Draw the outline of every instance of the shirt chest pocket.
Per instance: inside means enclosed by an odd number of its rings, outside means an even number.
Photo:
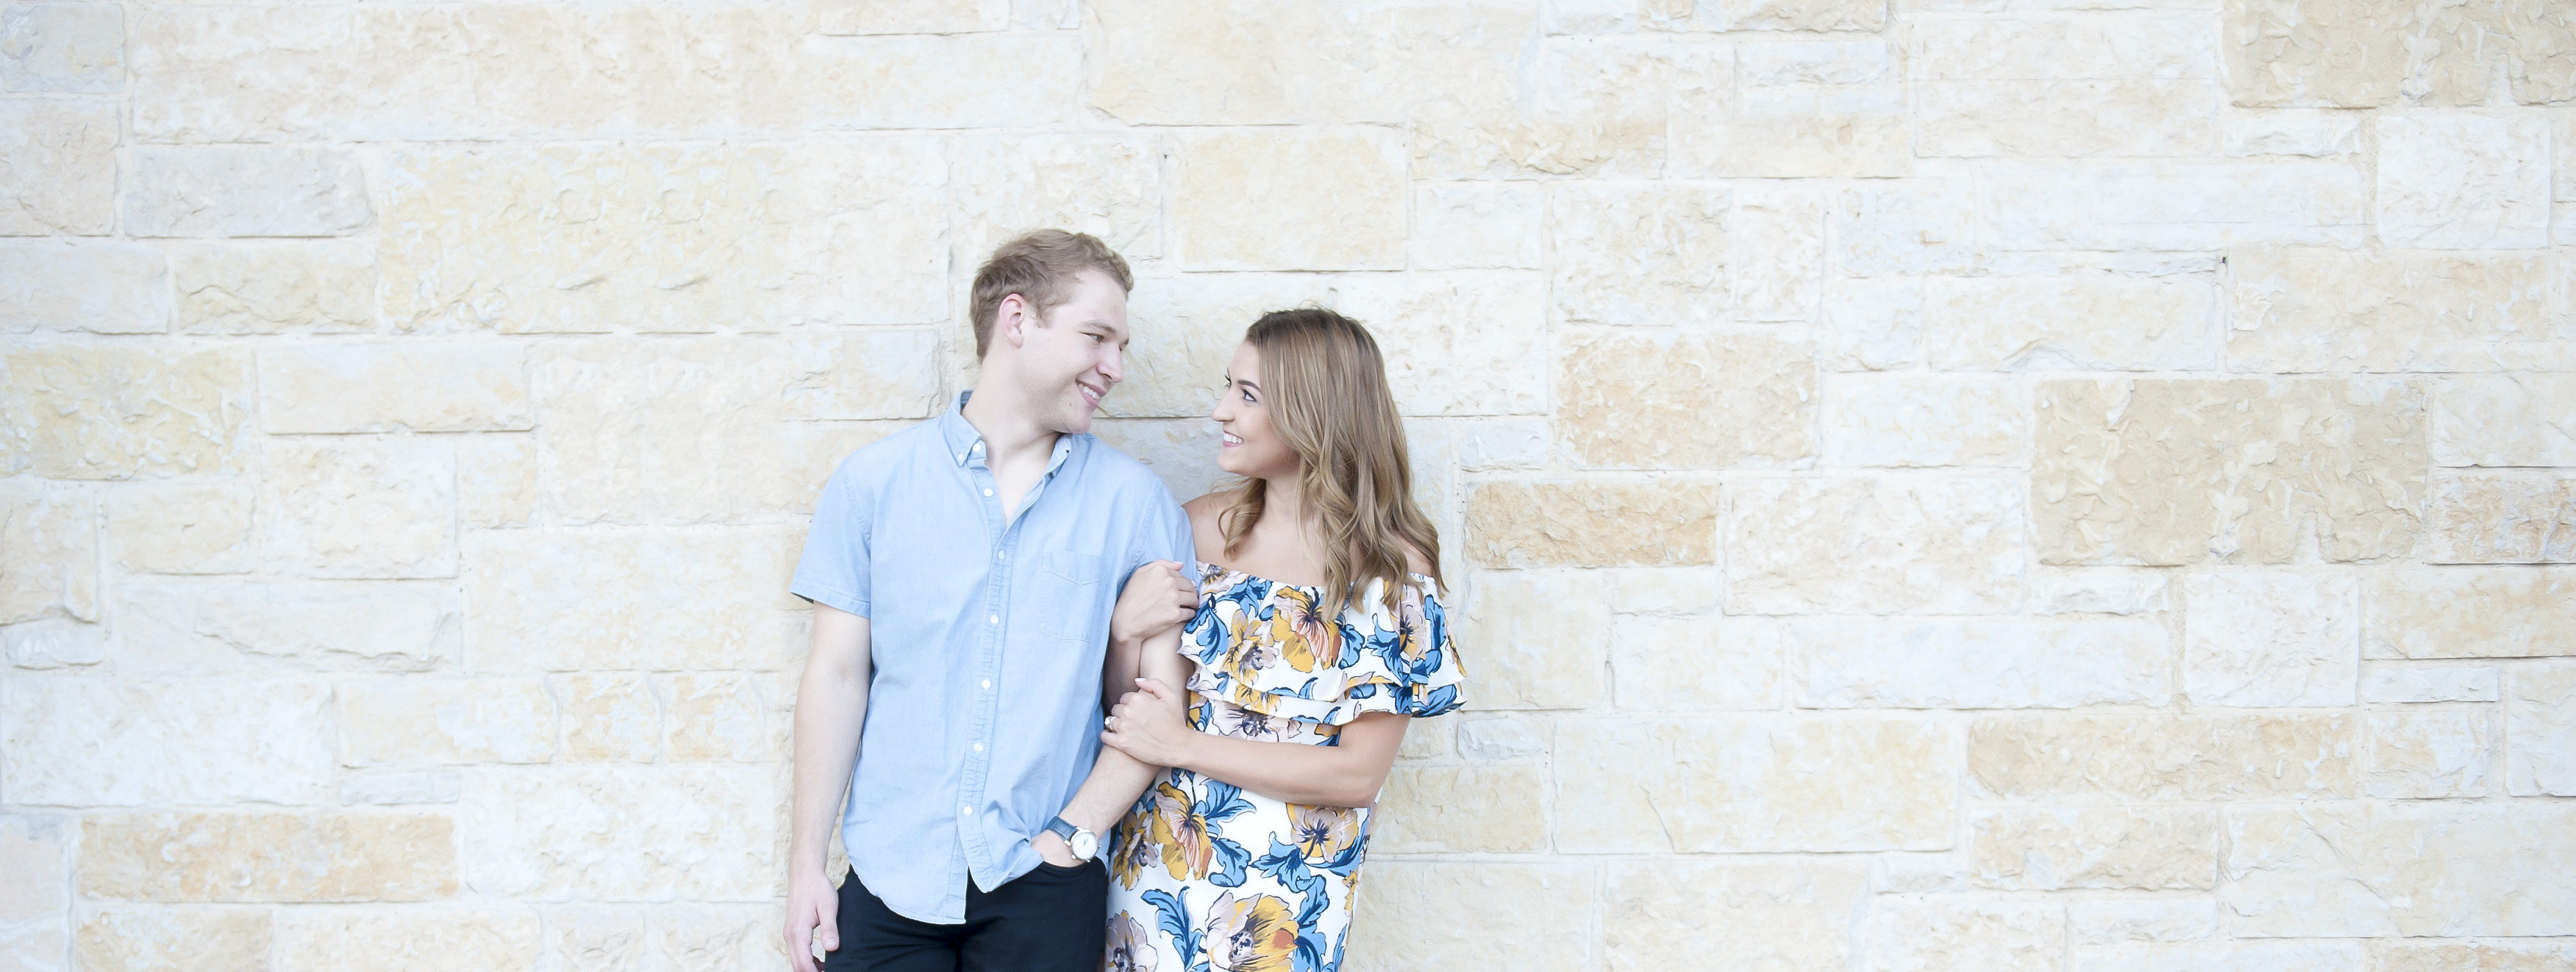
[[[1038,559],[1029,598],[1022,599],[1022,607],[1041,617],[1039,628],[1050,637],[1081,642],[1107,642],[1107,614],[1113,600],[1104,594],[1118,589],[1109,576],[1114,562],[1108,557],[1070,552],[1047,552]]]

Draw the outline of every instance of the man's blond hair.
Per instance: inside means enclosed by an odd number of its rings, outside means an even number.
[[[1044,228],[1020,236],[1000,245],[976,272],[971,297],[971,320],[979,360],[988,350],[1000,303],[1010,295],[1019,293],[1039,315],[1072,299],[1078,273],[1096,269],[1114,280],[1125,291],[1133,291],[1133,274],[1122,257],[1093,235]]]

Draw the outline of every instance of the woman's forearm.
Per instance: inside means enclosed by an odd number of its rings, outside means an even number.
[[[1180,767],[1283,802],[1310,805],[1359,807],[1371,805],[1383,785],[1409,718],[1374,712],[1342,727],[1339,743],[1333,746],[1246,740],[1201,733],[1189,742]]]

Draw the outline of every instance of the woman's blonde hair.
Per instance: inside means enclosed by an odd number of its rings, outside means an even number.
[[[1329,309],[1303,308],[1266,313],[1250,327],[1244,339],[1257,351],[1271,424],[1300,460],[1305,515],[1315,525],[1326,556],[1323,617],[1337,619],[1343,606],[1381,580],[1386,609],[1396,611],[1411,580],[1407,544],[1422,554],[1434,584],[1440,584],[1438,531],[1413,501],[1407,440],[1393,401],[1378,344],[1361,324]],[[1228,557],[1233,556],[1263,514],[1267,483],[1255,478],[1237,486],[1233,502],[1217,520]]]

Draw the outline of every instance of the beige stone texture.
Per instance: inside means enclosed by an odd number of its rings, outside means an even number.
[[[644,675],[637,673],[559,674],[548,678],[549,691],[560,707],[563,759],[575,761],[653,762],[662,749],[661,706]]]
[[[128,571],[176,574],[235,574],[250,570],[253,491],[247,484],[228,482],[163,481],[129,484],[110,492],[105,511],[106,534],[119,566]]]
[[[1382,972],[1430,972],[1457,967],[1519,968],[1551,971],[1590,968],[1595,934],[1589,917],[1598,904],[1599,880],[1593,867],[1582,864],[1396,860],[1370,865],[1356,892],[1354,912],[1375,916],[1374,920],[1354,923],[1346,948],[1355,965]]]
[[[0,623],[9,624],[62,615],[86,621],[98,620],[100,572],[96,504],[86,490],[60,484],[14,481],[0,483],[0,552],[6,552],[6,563],[0,563]]]
[[[2212,80],[2017,79],[1980,81],[1921,81],[1917,154],[1936,157],[2172,157],[2208,155],[2219,140],[2217,109],[2224,99],[2220,87]]]
[[[1414,93],[1410,110],[1417,134],[1412,153],[1421,172],[1459,178],[1518,178],[1532,176],[1582,176],[1598,178],[1654,178],[1662,173],[1667,128],[1668,92],[1678,78],[1705,71],[1709,59],[1684,49],[1601,38],[1547,38],[1537,42],[1531,63],[1517,66],[1501,59],[1519,43],[1507,33],[1523,12],[1511,5],[1483,4],[1476,11],[1482,27],[1460,39],[1460,54],[1476,58],[1478,70],[1518,70],[1522,78],[1516,86]]]
[[[341,764],[351,767],[546,763],[554,755],[555,709],[541,682],[533,678],[438,680],[414,678],[399,680],[342,681],[335,692]]]
[[[1910,366],[1918,361],[1924,299],[1922,282],[1916,278],[1838,280],[1826,293],[1819,336],[1819,365],[1831,372],[1883,371]],[[1837,225],[1837,234],[1856,227]],[[1847,251],[1840,256],[1847,261],[1851,255]]]
[[[665,968],[677,972],[722,972],[737,969],[768,969],[784,967],[786,958],[772,909],[765,905],[698,905],[657,909],[652,917],[653,946]]]
[[[1815,361],[1811,348],[1760,334],[1709,334],[1583,330],[1564,335],[1557,381],[1559,443],[1579,467],[1607,469],[1707,469],[1784,466],[1809,458],[1816,450],[1813,417],[1817,395]]]
[[[124,84],[124,13],[118,6],[92,3],[40,3],[16,6],[0,14],[0,90],[37,93],[118,93]]]
[[[2344,575],[2230,573],[2188,575],[2184,580],[2183,688],[2196,704],[2238,707],[2295,706],[2347,706],[2354,703],[2359,669],[2361,612],[2358,579]]]
[[[1992,221],[1993,245],[2000,250],[2204,251],[2260,244],[2360,245],[2370,219],[2371,186],[2356,161],[2299,159],[2229,160],[2177,159],[2071,165],[2035,162],[1991,165],[1981,179],[1980,214]]]
[[[2391,115],[2377,119],[2376,218],[2380,240],[2391,245],[2443,249],[2526,248],[2547,245],[2552,178],[2545,157],[2550,141],[2549,123],[2537,117],[2504,118],[2464,115]]]
[[[1957,734],[1934,722],[1901,718],[1745,716],[1685,719],[1580,718],[1558,720],[1551,748],[1555,771],[1554,845],[1562,853],[1667,853],[1934,850],[1951,847],[1956,816]]]
[[[1529,853],[1545,850],[1546,781],[1543,769],[1523,766],[1420,767],[1397,768],[1389,777],[1370,818],[1369,852],[1402,854]]]
[[[1737,85],[1721,62],[1677,76],[1671,120],[1671,174],[1688,178],[1899,178],[1912,173],[1914,158],[1903,90],[1886,78],[1884,43],[1808,41],[1747,44],[1739,49],[1744,83]],[[1768,55],[1757,49],[1795,44],[1813,47],[1834,44],[1867,44],[1878,49],[1873,56],[1840,53]]]
[[[2468,665],[2433,665],[2372,663],[2365,665],[2359,699],[2365,703],[2492,702],[2500,698],[2500,669],[2494,666]]]
[[[1829,197],[1821,190],[1754,187],[1738,192],[1728,240],[1731,250],[1727,261],[1734,279],[1733,306],[1741,319],[1771,322],[1806,322],[1814,317],[1819,303],[1825,263],[1825,220]]]
[[[1928,282],[1923,318],[1925,359],[1932,367],[1948,370],[2203,370],[2215,366],[2218,356],[2218,310],[2212,281],[2202,276],[2134,277],[2092,274],[2062,277],[1934,278]]]
[[[1954,273],[1980,267],[1984,263],[1988,232],[1977,214],[1977,186],[1963,177],[1860,184],[1846,189],[1833,214],[1830,235],[1836,245],[1835,262],[1841,273],[1861,277]],[[1915,281],[1914,309],[1921,309],[1920,282]]]
[[[2554,662],[2541,665],[2516,666],[2511,672],[2504,707],[2504,723],[2508,792],[2517,796],[2576,796],[2576,743],[2576,664]]]
[[[193,902],[388,902],[436,900],[454,896],[458,889],[452,821],[444,815],[412,814],[159,813],[86,816],[83,822],[82,851],[77,878],[80,893],[90,900]]]
[[[534,909],[460,908],[436,907],[350,913],[345,909],[292,908],[278,911],[276,966],[282,972],[328,972],[357,967],[403,972],[423,972],[459,968],[535,968],[540,953],[539,918]]]
[[[456,813],[457,863],[465,885],[480,895],[555,901],[767,901],[777,880],[774,843],[784,822],[786,774],[782,765],[518,768],[486,768],[466,778]]]
[[[1970,816],[1970,876],[1977,886],[2004,890],[2113,889],[2170,890],[2213,888],[2217,877],[2219,817],[2215,810],[2185,809],[2070,808],[2064,809],[1984,811]]]
[[[1293,133],[1259,129],[1183,136],[1174,150],[1170,204],[1175,254],[1182,266],[1194,270],[1356,270],[1401,268],[1405,259],[1407,198],[1405,149],[1400,138],[1372,129],[1354,128]]]
[[[70,896],[68,892],[75,829],[64,817],[12,814],[0,817],[0,867],[14,879],[0,889],[0,958],[23,970],[60,969],[70,934]]]
[[[339,796],[342,806],[384,805],[452,804],[457,801],[460,790],[458,773],[453,770],[388,770],[343,773]]]
[[[1652,970],[1685,967],[1706,960],[1711,943],[1723,942],[1729,960],[1751,967],[1789,972],[1838,972],[1850,968],[1852,947],[1845,933],[1852,918],[1864,908],[1869,888],[1867,871],[1850,863],[1827,861],[1730,863],[1622,861],[1611,866],[1599,942],[1610,970]]]
[[[2235,306],[2226,349],[2231,366],[2242,370],[2278,372],[2506,370],[2530,366],[2524,354],[2530,342],[2548,338],[2550,285],[2543,261],[2526,255],[2370,254],[2318,249],[2255,249],[2231,255]]]
[[[2446,376],[2436,381],[2433,397],[2431,447],[2435,464],[2442,466],[2576,466],[2576,428],[2562,419],[2540,418],[2576,414],[2576,372],[2483,376]]]
[[[2125,972],[2336,972],[2363,968],[2364,946],[2357,942],[2274,942],[2241,940],[2165,946],[2141,945],[2078,949],[2074,954],[2077,967]]]
[[[1682,615],[1715,613],[1718,609],[1722,585],[1722,573],[1714,567],[1687,567],[1683,568],[1633,568],[1616,570],[1611,574],[1614,610],[1621,614]]]
[[[2068,904],[2068,929],[2071,942],[2080,945],[2112,945],[2139,942],[2179,942],[2216,937],[2219,919],[2216,901],[2207,899],[2153,899],[2072,900]]]
[[[2031,574],[2028,607],[2036,615],[2101,614],[2128,616],[2157,614],[2168,609],[2170,584],[2166,572],[2114,567],[2082,567],[2074,568],[2040,567]]]
[[[228,146],[214,147],[145,147],[130,153],[138,190],[123,195],[122,226],[131,235],[153,237],[324,237],[348,235],[367,229],[372,219],[371,196],[359,159],[350,152],[308,148]]]
[[[2028,554],[2020,526],[2024,520],[2021,489],[2006,480],[1890,475],[1842,478],[1745,480],[1728,486],[1722,528],[1728,574],[1726,609],[1733,614],[1806,614],[1839,611],[1878,614],[1984,614],[2016,608]]]
[[[2161,706],[2171,702],[2172,641],[2162,625],[2140,620],[1997,621],[1921,621],[1802,619],[1787,626],[1787,642],[1799,646],[1793,671],[1795,703],[1802,708],[2059,708],[2119,704]]]
[[[465,344],[408,342],[400,344],[336,344],[266,350],[259,354],[261,428],[268,433],[346,433],[406,430],[420,432],[526,430],[533,427],[526,352],[522,347],[487,343]]]
[[[957,196],[961,214],[952,263],[962,277],[970,275],[1002,242],[1029,230],[1051,227],[1094,235],[1131,262],[1163,256],[1160,232],[1162,190],[1159,141],[1149,137],[1103,137],[1088,135],[1048,135],[966,140],[951,154],[950,183],[977,190]],[[850,6],[884,6],[867,2]]]
[[[239,471],[242,465],[252,386],[250,357],[246,352],[225,350],[148,350],[141,347],[42,345],[11,348],[0,359],[0,470],[32,472],[53,479],[115,479]]]
[[[156,334],[168,332],[172,315],[169,261],[156,249],[125,243],[72,243],[49,241],[0,245],[0,329],[12,331]]]
[[[1221,447],[1220,433],[1214,423],[1205,419],[1094,419],[1092,431],[1104,443],[1143,464],[1160,476],[1176,498],[1183,501],[1215,490],[1228,478],[1216,465],[1213,457]],[[1425,464],[1416,451],[1415,475],[1423,477]]]
[[[2227,812],[2227,851],[2219,896],[2238,937],[2566,935],[2575,922],[2576,808],[2542,801],[2393,803],[2333,801],[2302,805],[2231,808]]]
[[[1470,561],[1480,566],[1507,567],[1542,566],[1682,566],[1715,563],[1719,489],[1714,484],[1681,479],[1642,483],[1562,481],[1489,483],[1472,488],[1466,499],[1466,544]]]
[[[257,503],[268,567],[311,577],[371,578],[452,577],[457,572],[454,455],[443,441],[416,437],[336,437],[324,439],[270,439],[263,452],[264,477]]]
[[[2371,969],[2375,972],[2544,972],[2576,964],[2576,946],[2560,941],[2530,941],[2492,940],[2463,942],[2439,941],[2380,940],[2370,943]]]
[[[781,43],[800,54],[798,83],[817,85],[818,91],[779,92],[789,106],[808,105],[808,123],[822,129],[922,129],[1037,128],[1060,126],[1079,117],[1078,84],[1070,70],[1039,70],[1035,65],[1070,65],[1082,56],[1077,40],[1059,32],[1036,32],[930,36],[879,36]],[[991,64],[991,70],[960,72],[964,64]]]
[[[2222,109],[2219,122],[2222,153],[2238,158],[2271,155],[2329,157],[2359,153],[2364,119],[2353,112],[2321,109]]]
[[[2026,463],[2030,440],[2030,398],[2024,386],[2011,380],[1968,377],[1864,374],[1827,376],[1823,384],[1820,423],[1821,461],[1826,466],[1898,467],[2015,466]]]
[[[1613,633],[1604,579],[1596,572],[1549,570],[1543,571],[1481,571],[1469,577],[1470,597],[1453,612],[1456,643],[1478,645],[1466,689],[1477,709],[1582,709],[1606,697],[1605,670]]]
[[[500,528],[529,526],[535,521],[542,495],[537,478],[541,453],[534,435],[486,435],[461,438],[456,443],[458,521],[463,528]]]
[[[85,913],[73,938],[73,951],[77,968],[102,972],[144,972],[148,970],[182,969],[197,972],[267,972],[274,936],[271,915],[264,909],[231,906],[136,907],[123,905]]]
[[[2356,720],[2347,714],[2121,714],[1991,716],[1977,720],[1968,728],[1967,767],[1972,790],[1998,799],[2066,804],[2100,804],[2351,796],[2357,791]]]
[[[660,698],[667,699],[667,758],[673,761],[704,761],[772,763],[789,757],[789,721],[783,717],[793,700],[794,681],[779,677],[747,673],[690,673],[657,677]]]
[[[1460,755],[1469,760],[1492,762],[1526,760],[1547,752],[1545,717],[1518,714],[1461,719],[1457,729],[1457,748]],[[1408,733],[1408,743],[1414,737]]]
[[[2505,474],[2435,475],[2426,502],[2423,558],[2431,563],[2576,563],[2576,477]]]
[[[1781,623],[1767,619],[1625,616],[1616,619],[1610,633],[1611,663],[1618,705],[1623,711],[1764,710],[1780,708],[1794,634]]]
[[[2372,712],[2364,715],[2362,760],[2364,796],[2388,799],[2412,799],[2484,796],[2488,790],[2487,779],[2495,748],[2491,716],[2483,711]]]
[[[1522,183],[1450,182],[1421,184],[1416,190],[1412,202],[1415,226],[1409,245],[1408,265],[1416,269],[1507,268],[1538,269],[1543,267],[1542,249],[1545,196],[1539,188]]]
[[[2056,903],[1960,895],[1874,897],[1858,935],[1868,953],[1867,968],[1889,972],[1922,972],[1966,968],[2052,972],[2060,969],[2066,919]]]
[[[119,586],[113,610],[119,622],[113,641],[115,661],[122,672],[190,675],[277,670],[420,671],[456,666],[465,611],[452,583],[310,582],[256,583],[128,583]]]
[[[374,247],[368,241],[271,241],[183,245],[170,249],[170,273],[175,286],[178,329],[194,334],[346,333],[373,330],[376,317],[377,274]]]
[[[614,972],[641,967],[644,963],[645,919],[640,909],[578,906],[548,908],[544,916],[546,951],[552,967],[569,972]]]
[[[950,34],[1000,30],[1010,27],[1011,7],[1009,0],[902,0],[893,3],[882,0],[826,0],[814,6],[818,32],[831,35],[906,34]]]
[[[2374,658],[2501,658],[2576,655],[2576,569],[2540,567],[2461,567],[2408,570],[2374,575],[2363,593],[2365,654]]]
[[[1408,416],[1481,416],[1542,414],[1548,410],[1549,351],[1544,278],[1534,272],[1464,271],[1438,274],[1404,275],[1364,274],[1335,279],[1325,304],[1362,321],[1380,343],[1399,413]],[[1254,316],[1234,320],[1223,344],[1227,358]],[[1192,414],[1204,416],[1213,403],[1210,397]]]
[[[15,678],[0,686],[0,710],[8,714],[0,731],[7,750],[0,753],[0,781],[9,786],[11,803],[44,806],[224,805],[237,802],[294,805],[316,803],[327,790],[331,774],[328,704],[330,687],[313,680],[197,679],[159,683],[84,677]]]
[[[110,232],[116,220],[116,182],[119,129],[117,105],[111,101],[14,99],[0,103],[0,236],[40,236],[52,234],[104,235]]]
[[[2130,381],[2045,381],[2037,384],[2032,490],[2038,552],[2042,562],[2177,565],[2208,561],[2271,565],[2310,558],[2354,562],[2402,555],[2415,545],[2426,464],[2424,397],[2413,385],[2336,380],[2138,380]]]
[[[466,622],[467,667],[475,671],[685,670],[780,670],[803,657],[804,603],[785,593],[803,531],[490,530],[467,535],[462,582],[473,610]]]
[[[1555,317],[1563,321],[1623,325],[1668,325],[1701,323],[1722,319],[1729,309],[1728,220],[1733,198],[1727,190],[1683,184],[1655,183],[1589,183],[1551,186],[1548,203],[1548,245],[1556,260],[1552,287]]]

